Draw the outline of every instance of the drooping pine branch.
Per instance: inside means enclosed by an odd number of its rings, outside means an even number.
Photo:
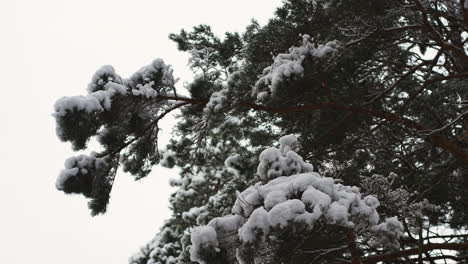
[[[281,114],[285,114],[297,112],[304,112],[328,109],[339,110],[359,114],[363,114],[379,118],[405,129],[410,129],[415,130],[415,132],[427,131],[432,130],[417,122],[402,116],[389,112],[366,107],[345,105],[334,102],[321,103],[317,104],[308,104],[293,106],[289,106],[273,107],[261,105],[251,102],[240,102],[238,106],[255,110]],[[468,154],[451,141],[439,134],[435,133],[424,138],[433,145],[441,148],[445,150],[461,161],[468,162]],[[182,97],[177,97],[165,96],[160,99],[168,100],[172,100],[185,102],[189,104],[207,104],[209,100],[203,99],[194,99]]]

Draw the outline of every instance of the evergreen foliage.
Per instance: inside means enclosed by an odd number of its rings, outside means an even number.
[[[195,75],[195,80],[186,86],[188,97],[177,93],[171,67],[159,58],[127,79],[120,77],[111,66],[103,66],[93,77],[86,96],[65,97],[57,101],[54,114],[59,138],[70,142],[75,150],[86,149],[88,140],[95,137],[102,146],[102,152],[70,158],[57,181],[57,188],[67,193],[79,193],[91,199],[89,206],[93,215],[105,212],[118,166],[138,179],[146,176],[156,164],[181,168],[180,179],[171,182],[178,190],[169,198],[173,213],[156,237],[130,260],[130,264],[177,263],[375,263],[382,260],[386,263],[432,263],[447,258],[463,264],[468,258],[468,118],[468,1],[464,0],[373,0],[286,0],[264,27],[254,21],[241,33],[226,33],[223,38],[216,36],[206,24],[169,36],[181,51],[190,53],[190,65]],[[180,110],[172,141],[163,149],[158,148],[158,122],[174,110]]]

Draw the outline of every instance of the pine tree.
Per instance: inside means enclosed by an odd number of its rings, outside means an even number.
[[[57,188],[67,193],[79,193],[90,199],[89,206],[93,215],[105,212],[115,176],[119,167],[140,179],[146,176],[156,164],[181,168],[180,180],[170,182],[179,189],[169,198],[173,214],[155,238],[129,261],[133,264],[160,263],[320,263],[375,263],[382,260],[390,263],[433,262],[439,259],[451,259],[462,263],[467,259],[468,187],[467,114],[468,58],[468,3],[463,0],[436,1],[432,0],[369,1],[353,0],[286,0],[264,27],[253,21],[243,33],[226,33],[223,39],[216,36],[206,24],[170,36],[181,51],[191,53],[190,65],[195,75],[194,81],[186,86],[189,97],[177,92],[171,67],[159,58],[127,79],[120,77],[111,66],[103,66],[93,77],[86,96],[65,97],[57,101],[54,112],[59,139],[71,142],[75,150],[86,149],[89,138],[96,138],[103,148],[101,152],[69,158],[57,181]],[[158,122],[174,110],[181,110],[171,143],[162,149],[157,146]],[[440,253],[436,249],[456,250]]]

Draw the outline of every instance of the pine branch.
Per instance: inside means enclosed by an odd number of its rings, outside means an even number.
[[[429,136],[433,134],[444,130],[452,125],[462,118],[468,114],[468,111],[465,111],[465,112],[456,117],[456,118],[442,127],[440,128],[429,131],[425,131],[427,132],[426,136]]]
[[[431,84],[448,80],[457,79],[467,78],[468,76],[468,72],[467,72],[459,74],[455,74],[438,78],[426,80],[420,88],[409,96],[408,100],[403,104],[400,111],[406,109],[409,104],[413,102],[418,95],[422,92]]]
[[[396,114],[389,112],[358,106],[343,105],[335,102],[322,103],[316,104],[279,107],[271,107],[257,104],[250,102],[240,102],[238,106],[260,111],[283,114],[298,112],[317,111],[315,110],[329,109],[338,110],[360,114],[364,114],[385,120],[391,123],[399,125],[407,129],[413,129],[417,132],[422,131],[429,131],[432,130],[412,120]],[[468,162],[468,153],[459,148],[458,146],[444,137],[438,134],[431,134],[424,139],[432,144],[445,150],[461,161]],[[159,96],[160,99],[180,101],[184,102],[187,104],[205,104],[209,101],[205,99],[194,99],[182,97],[164,96]],[[450,77],[440,78],[442,79],[446,79]]]
[[[422,21],[424,25],[428,30],[433,39],[438,43],[440,47],[445,48],[452,51],[453,53],[458,55],[460,59],[462,59],[467,62],[468,62],[468,57],[464,50],[456,46],[449,42],[445,41],[439,31],[436,30],[433,25],[430,24],[428,11],[424,6],[420,0],[414,0],[416,4],[417,7],[421,13],[422,17]]]
[[[174,110],[178,109],[186,105],[190,104],[190,102],[183,101],[183,102],[172,107],[168,109],[149,124],[145,129],[142,134],[143,135],[152,130],[156,126],[158,122],[162,119],[168,114]],[[136,137],[128,141],[123,144],[118,148],[110,153],[104,153],[103,157],[107,155],[112,156],[119,153],[124,149],[134,142],[140,138],[142,137],[140,136],[141,137]]]
[[[360,264],[362,263],[360,254],[359,249],[356,242],[356,236],[352,230],[348,230],[346,233],[348,241],[348,247],[350,251],[351,255],[351,264]]]
[[[441,243],[427,244],[423,246],[391,253],[379,255],[372,256],[362,259],[362,264],[374,264],[383,261],[387,261],[396,259],[409,256],[416,255],[421,251],[427,252],[438,249],[445,250],[457,250],[468,251],[468,242],[463,243]]]

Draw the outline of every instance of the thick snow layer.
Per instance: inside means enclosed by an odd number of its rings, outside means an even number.
[[[317,220],[322,219],[327,223],[339,225],[359,231],[364,228],[379,233],[389,233],[390,237],[397,238],[402,234],[402,226],[396,218],[387,220],[378,226],[379,216],[376,209],[379,205],[378,200],[372,196],[362,198],[358,188],[335,183],[332,178],[322,177],[313,171],[289,176],[283,176],[272,180],[264,185],[259,183],[238,194],[233,210],[234,215],[242,216],[247,220],[239,230],[239,238],[244,242],[250,242],[268,236],[273,228],[284,228],[293,223],[304,223],[308,228],[312,228]],[[220,217],[216,222],[223,222]]]
[[[210,250],[214,249],[216,252],[218,245],[217,234],[214,228],[210,226],[201,226],[193,229],[191,235],[191,241],[192,245],[190,249],[190,259],[193,261],[197,261],[201,264],[208,263],[204,260],[203,251],[206,250]]]
[[[112,98],[118,94],[125,95],[127,91],[126,87],[120,84],[112,82],[108,82],[103,86],[105,90],[99,90],[91,93],[85,96],[80,96],[64,97],[60,99],[56,102],[54,106],[55,110],[54,116],[58,117],[61,116],[65,116],[68,111],[84,111],[87,113],[98,112],[111,109]]]
[[[134,74],[128,80],[124,80],[116,74],[113,66],[103,66],[93,75],[92,80],[88,87],[89,94],[85,96],[80,96],[64,97],[58,100],[54,106],[54,117],[62,117],[66,115],[68,111],[83,111],[87,113],[97,112],[101,112],[105,110],[109,110],[114,96],[119,95],[128,95],[130,91],[133,96],[143,96],[149,98],[157,96],[162,88],[172,88],[176,81],[173,76],[173,72],[170,65],[166,65],[162,59],[156,59],[149,65],[144,67]],[[134,87],[131,92],[129,86]]]
[[[331,41],[324,44],[321,44],[316,47],[311,42],[310,35],[303,35],[303,41],[301,46],[297,47],[293,47],[289,49],[289,53],[283,53],[276,56],[272,65],[264,69],[262,77],[257,82],[255,86],[254,93],[259,101],[265,100],[268,96],[268,94],[275,95],[285,81],[299,78],[303,76],[304,72],[303,63],[305,59],[310,57],[321,58],[334,52],[338,49],[339,45],[337,41]]]
[[[120,76],[116,74],[114,68],[111,66],[107,65],[98,69],[93,76],[88,88],[89,95],[83,96],[64,97],[60,99],[55,103],[54,108],[55,111],[54,116],[58,117],[66,115],[67,111],[84,111],[87,113],[106,110],[110,109],[111,105],[112,99],[116,94],[125,95],[129,89],[123,84],[124,82]]]
[[[92,96],[75,96],[71,97],[62,97],[61,99],[57,100],[54,106],[55,111],[53,115],[57,117],[66,115],[67,111],[81,110],[89,113],[97,111],[102,111],[103,109],[99,101],[96,97]]]
[[[224,163],[226,167],[231,168],[229,167],[234,167],[239,164],[240,159],[240,155],[238,154],[234,154],[230,156],[225,160],[225,162]]]
[[[268,212],[262,207],[255,210],[250,216],[246,224],[239,229],[239,235],[242,239],[242,240],[247,242],[254,241],[258,233],[258,235],[268,234],[270,224]]]
[[[185,220],[191,219],[195,219],[206,209],[203,207],[194,207],[189,210],[190,211],[184,212],[182,214],[182,218]]]
[[[100,68],[96,71],[92,77],[91,81],[88,85],[88,92],[91,93],[99,90],[103,90],[103,86],[107,83],[109,82],[113,82],[119,84],[123,84],[123,79],[116,73],[114,68],[113,67],[109,65],[105,65]]]
[[[377,246],[398,246],[397,239],[402,236],[403,227],[396,217],[386,219],[379,223],[380,219],[377,208],[380,204],[377,198],[370,195],[363,197],[357,187],[343,185],[328,177],[323,177],[312,171],[312,165],[304,162],[300,156],[293,151],[297,146],[297,139],[291,135],[280,138],[280,149],[270,148],[262,152],[260,156],[259,175],[266,177],[272,167],[276,177],[268,177],[269,181],[265,183],[259,182],[249,187],[242,192],[237,192],[237,199],[232,209],[232,215],[215,218],[203,229],[196,229],[192,234],[192,243],[197,243],[191,249],[192,259],[204,264],[203,254],[199,251],[205,244],[223,248],[222,238],[228,233],[237,233],[238,243],[243,244],[258,241],[264,241],[268,238],[277,236],[275,232],[280,232],[293,225],[300,225],[307,229],[313,229],[318,220],[323,224],[338,225],[352,230],[358,234],[372,237],[372,242]],[[236,160],[232,158],[226,161],[226,165],[231,165]],[[199,241],[208,241],[203,243]]]
[[[210,98],[204,109],[204,112],[207,113],[214,112],[218,112],[222,110],[226,103],[228,90],[227,89],[223,89],[221,90],[213,93]]]
[[[229,172],[233,174],[237,177],[241,177],[240,176],[239,168],[241,168],[240,159],[241,156],[238,154],[234,154],[226,159],[224,163],[227,170]]]
[[[91,153],[91,155],[80,155],[68,158],[65,162],[65,168],[60,173],[56,181],[56,188],[59,190],[64,190],[66,181],[72,177],[78,177],[81,175],[85,175],[89,174],[93,170],[98,170],[108,165],[105,158],[97,158],[95,153]]]
[[[250,187],[240,194],[233,208],[233,212],[250,218],[239,232],[240,238],[249,241],[258,234],[257,229],[267,234],[267,230],[278,226],[283,228],[285,222],[277,220],[279,218],[292,222],[305,222],[311,229],[319,216],[324,216],[324,220],[330,224],[336,224],[351,228],[359,224],[363,226],[376,225],[379,219],[376,209],[379,203],[373,196],[367,196],[362,200],[357,188],[335,183],[333,179],[324,177],[312,172],[288,176],[283,176],[272,180],[266,185],[258,184]],[[264,220],[259,224],[259,217]],[[250,221],[251,214],[255,219]],[[287,210],[292,206],[296,209]],[[282,215],[277,217],[276,213]]]
[[[331,53],[335,52],[338,46],[338,42],[335,40],[333,41],[327,42],[326,44],[322,44],[318,45],[318,47],[312,50],[311,53],[313,57],[317,57],[319,58],[327,55]]]
[[[154,82],[155,81],[152,81],[144,85],[139,84],[135,87],[137,88],[132,89],[132,94],[136,96],[142,96],[146,98],[153,98],[157,96],[158,96],[158,92],[154,89],[153,90]]]
[[[293,151],[297,145],[297,138],[293,135],[288,135],[280,138],[280,149],[272,147],[265,150],[260,154],[260,162],[257,169],[257,174],[263,179],[272,179],[281,176],[286,176],[304,172],[308,172],[313,171],[313,165],[303,161],[302,157]]]
[[[165,64],[163,60],[158,58],[153,61],[152,63],[142,68],[130,77],[130,79],[125,81],[132,87],[131,93],[136,96],[142,96],[148,98],[152,98],[156,97],[161,94],[167,95],[167,88],[171,89],[177,81],[173,76],[173,70],[171,66]]]
[[[401,222],[395,217],[387,218],[384,222],[371,228],[371,231],[376,234],[372,240],[372,244],[379,246],[383,245],[387,247],[398,248],[399,244],[396,242],[398,238],[402,236],[403,226]]]
[[[287,196],[285,192],[281,190],[274,190],[276,191],[269,192],[265,197],[264,203],[264,207],[268,210],[269,210],[275,206],[277,204],[283,203],[284,202],[288,200]]]
[[[279,139],[280,147],[280,152],[282,153],[286,153],[290,151],[290,150],[295,151],[297,150],[298,141],[296,137],[295,136],[291,134],[292,135],[287,135],[282,137]]]
[[[141,68],[141,69],[131,76],[129,81],[135,84],[139,84],[145,85],[141,81],[142,79],[145,83],[149,83],[152,81],[158,81],[162,86],[171,87],[175,85],[176,81],[173,76],[173,68],[169,65],[165,64],[164,60],[157,58],[150,64]]]
[[[170,65],[166,65],[161,59],[156,59],[149,65],[144,67],[134,74],[128,79],[123,79],[117,74],[112,66],[104,66],[97,70],[88,86],[88,94],[61,98],[55,102],[53,115],[56,120],[56,132],[59,138],[64,141],[71,141],[76,149],[84,148],[82,138],[79,140],[80,144],[75,144],[74,140],[78,137],[89,137],[96,134],[99,128],[105,121],[101,120],[104,113],[112,110],[113,101],[120,99],[127,101],[131,101],[137,97],[142,97],[151,99],[160,95],[165,96],[173,96],[173,91],[175,82]],[[161,109],[158,107],[153,107],[139,114],[151,117],[157,115]],[[78,135],[73,132],[78,128],[83,128],[83,132]],[[159,103],[162,105],[171,103],[170,101],[161,99]],[[130,107],[130,104],[125,103],[126,107]]]

